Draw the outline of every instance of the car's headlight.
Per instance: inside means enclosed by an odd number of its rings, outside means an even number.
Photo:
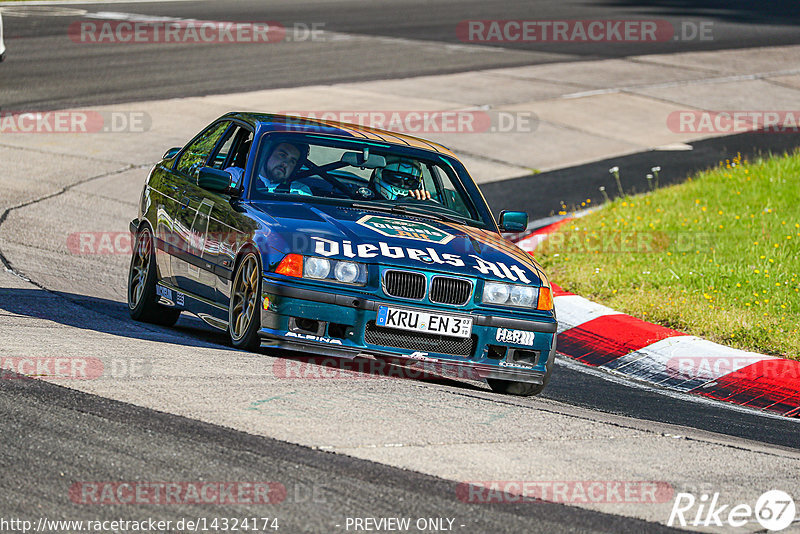
[[[513,284],[508,284],[496,282],[485,282],[483,291],[482,302],[486,304],[508,306],[544,310],[551,310],[553,306],[552,296],[549,287],[544,287],[538,288],[525,285]]]
[[[354,283],[358,280],[360,272],[359,266],[357,263],[345,261],[338,261],[334,269],[334,275],[336,279],[341,282],[350,284]]]
[[[508,301],[510,294],[510,286],[507,284],[488,282],[484,285],[483,298],[483,303],[503,305]]]
[[[331,271],[331,261],[325,258],[313,257],[308,257],[304,263],[303,276],[308,278],[321,279],[327,278]]]
[[[325,280],[356,285],[365,285],[367,281],[367,268],[365,264],[349,261],[334,260],[320,257],[310,257],[297,254],[287,254],[274,271],[278,274],[295,277],[299,277],[316,280]]]
[[[513,285],[511,288],[511,292],[509,301],[512,305],[524,307],[532,307],[534,304],[537,291],[533,288],[529,286]]]

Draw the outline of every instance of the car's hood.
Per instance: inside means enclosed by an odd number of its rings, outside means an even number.
[[[252,213],[262,221],[266,240],[273,252],[281,254],[296,253],[387,265],[446,272],[466,276],[507,281],[549,285],[541,269],[532,257],[494,232],[428,218],[379,212],[332,205],[266,201],[251,204],[257,209]]]

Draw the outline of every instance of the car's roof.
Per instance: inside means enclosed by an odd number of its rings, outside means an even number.
[[[413,136],[370,127],[340,122],[301,117],[276,114],[248,112],[233,112],[225,115],[226,118],[238,118],[254,125],[259,124],[267,130],[303,134],[325,134],[367,139],[395,144],[400,146],[417,148],[455,157],[454,153],[446,147],[440,144]]]

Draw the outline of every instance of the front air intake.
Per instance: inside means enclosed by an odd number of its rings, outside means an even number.
[[[429,297],[430,302],[453,305],[463,305],[467,303],[472,295],[472,290],[473,286],[471,281],[464,279],[440,276],[437,276],[432,279]]]
[[[405,271],[391,270],[385,272],[383,278],[383,289],[386,294],[393,297],[412,300],[421,300],[425,297],[427,286],[427,280],[425,276],[419,273]]]

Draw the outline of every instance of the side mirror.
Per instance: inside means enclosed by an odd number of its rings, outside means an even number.
[[[231,173],[227,171],[206,167],[201,167],[198,172],[197,185],[204,189],[221,194],[230,194],[234,191],[231,186],[233,181],[233,177]]]
[[[524,212],[508,211],[504,210],[500,214],[499,226],[501,231],[510,232],[522,232],[527,229],[528,221],[528,214]]]
[[[175,157],[182,149],[181,147],[174,147],[176,148],[171,148],[164,153],[163,159],[171,159]]]

